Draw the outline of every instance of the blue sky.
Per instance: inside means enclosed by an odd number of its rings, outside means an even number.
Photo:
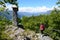
[[[57,0],[18,0],[17,3],[18,1],[19,8],[19,12],[45,12],[51,10],[53,10],[55,6],[56,7],[58,6],[56,4]],[[9,4],[5,5],[8,6],[6,7],[10,9],[8,10],[12,10],[12,5],[7,5]]]
[[[37,7],[44,6],[52,8],[50,7],[55,6],[56,6],[56,4],[57,0],[18,0],[18,3],[20,7]]]

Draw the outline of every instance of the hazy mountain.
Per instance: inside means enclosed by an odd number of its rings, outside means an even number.
[[[24,12],[18,12],[18,17],[21,18],[24,16],[29,16],[27,17],[33,16],[31,15],[37,16],[41,14],[50,14],[51,12],[51,10],[50,10],[46,12],[40,12],[36,13]],[[9,14],[5,14],[4,12],[4,16],[8,18],[6,19],[12,19],[12,13],[14,12],[10,11],[9,10]],[[3,14],[1,13],[0,13],[1,16]]]
[[[46,12],[41,12],[35,13],[23,12],[18,12],[18,15],[20,18],[24,16],[28,16],[28,17],[33,15],[36,16],[40,15],[41,14],[50,14],[51,12],[51,10],[50,10]]]
[[[8,19],[12,19],[12,12],[9,12],[9,14],[5,12],[1,13],[0,11],[0,16],[6,17]]]

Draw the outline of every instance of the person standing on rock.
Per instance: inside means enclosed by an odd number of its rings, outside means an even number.
[[[43,32],[45,29],[45,25],[43,23],[40,25],[40,30],[42,35],[43,33]]]

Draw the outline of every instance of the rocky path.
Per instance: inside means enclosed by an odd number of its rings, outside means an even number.
[[[6,31],[5,32],[5,33],[9,33],[9,35],[12,39],[13,37],[13,40],[53,40],[48,36],[43,36],[42,38],[42,34],[38,33],[33,32],[35,31],[28,30],[26,31],[20,28],[12,26],[8,27]]]
[[[40,36],[40,40],[54,40],[48,36],[43,36],[41,33]]]

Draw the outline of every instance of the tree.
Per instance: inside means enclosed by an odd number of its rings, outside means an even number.
[[[5,18],[4,15],[0,15],[0,40],[12,40],[9,38],[9,36],[4,33],[5,29],[7,23],[9,23],[9,21]],[[0,0],[0,14],[3,14],[4,11],[6,7],[5,3],[10,3],[10,4],[13,4],[17,6],[19,6],[17,5],[17,0]],[[16,17],[15,15],[14,17]],[[14,14],[14,13],[13,13]],[[16,15],[16,14],[15,14]]]
[[[13,7],[13,23],[16,27],[18,25],[17,18],[17,17],[18,5],[17,0],[1,0],[0,3],[1,6],[6,7],[5,3],[9,3],[17,6],[17,11],[15,10],[16,8],[14,9]]]
[[[60,0],[57,1],[59,2],[55,3],[60,7]]]

